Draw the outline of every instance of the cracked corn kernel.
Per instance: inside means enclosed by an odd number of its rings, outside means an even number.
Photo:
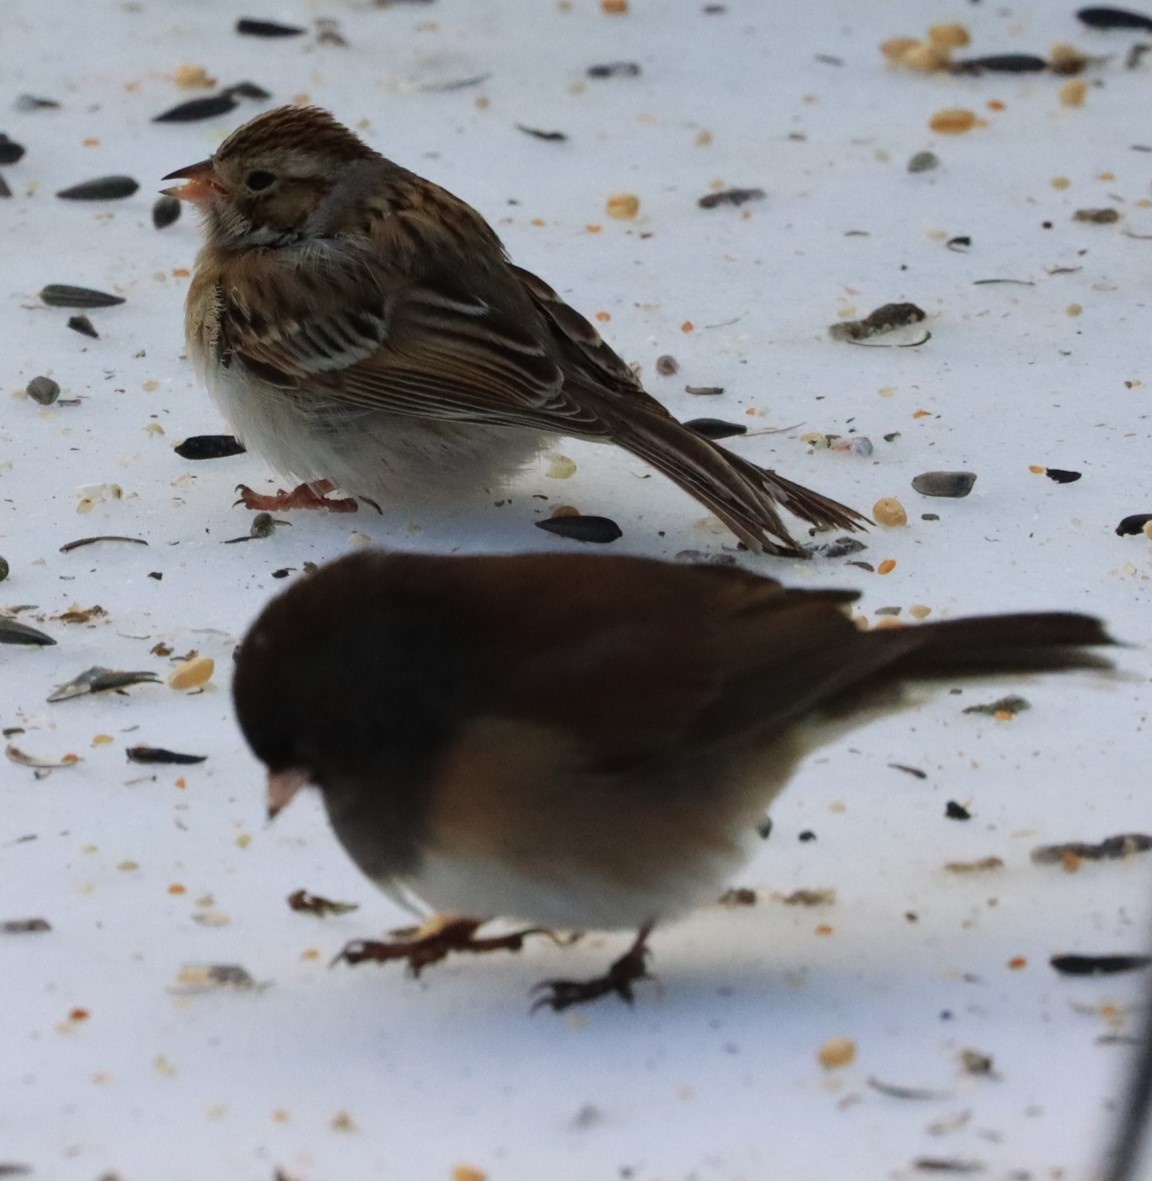
[[[929,125],[932,130],[940,134],[961,134],[971,130],[977,126],[979,121],[973,111],[963,108],[947,108],[934,112],[929,121]]]
[[[877,501],[872,508],[872,515],[877,524],[890,527],[899,527],[907,524],[908,520],[906,511],[898,499],[891,497],[886,497]]]
[[[932,25],[928,31],[928,37],[931,44],[938,47],[947,49],[965,47],[971,43],[971,38],[965,26],[958,23]]]
[[[1062,105],[1069,107],[1078,107],[1084,104],[1089,84],[1083,79],[1072,79],[1067,81],[1059,89],[1059,100]]]
[[[214,662],[211,657],[198,656],[184,662],[176,667],[169,675],[167,682],[170,688],[181,690],[196,688],[208,682],[214,671]]]
[[[817,1053],[819,1064],[826,1069],[837,1069],[851,1064],[856,1059],[856,1044],[854,1039],[845,1037],[835,1037],[829,1039],[821,1045]]]
[[[618,220],[632,220],[638,215],[640,203],[638,197],[633,194],[622,193],[609,196],[606,205],[606,212],[609,217]]]
[[[885,575],[889,573],[895,568],[897,563],[894,559],[885,559],[878,564],[877,569],[877,573],[881,575]]]

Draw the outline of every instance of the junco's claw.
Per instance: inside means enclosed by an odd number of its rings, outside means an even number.
[[[653,979],[647,968],[648,949],[642,941],[612,963],[603,975],[586,980],[552,979],[542,981],[533,987],[532,993],[539,992],[530,1009],[533,1013],[542,1008],[550,1008],[555,1012],[561,1012],[575,1005],[589,1003],[613,992],[628,1004],[634,1003],[633,985],[640,980]]]
[[[336,513],[349,513],[358,511],[358,502],[352,498],[328,499],[326,495],[334,486],[328,481],[320,481],[313,484],[302,484],[289,491],[279,490],[273,495],[260,494],[243,484],[238,485],[236,489],[240,496],[233,506],[242,505],[248,509],[262,511],[285,511],[295,509],[318,509]]]
[[[519,952],[527,935],[545,935],[560,945],[564,942],[551,930],[541,927],[532,927],[498,936],[476,937],[475,933],[485,920],[453,918],[426,934],[420,934],[415,930],[412,937],[389,941],[352,941],[333,959],[332,965],[343,962],[353,965],[368,961],[384,963],[394,960],[406,960],[410,974],[418,977],[424,968],[445,958],[452,952],[468,952],[476,954],[505,950]]]

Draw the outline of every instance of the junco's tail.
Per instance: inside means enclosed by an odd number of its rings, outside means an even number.
[[[860,513],[827,497],[752,464],[685,427],[672,417],[628,408],[627,414],[618,406],[604,406],[603,413],[611,420],[613,441],[659,470],[711,511],[754,551],[801,558],[811,556],[792,538],[777,509],[782,508],[817,527],[856,530],[869,523]]]
[[[919,640],[892,668],[899,676],[917,680],[988,676],[1003,674],[1111,667],[1111,662],[1086,648],[1115,644],[1098,618],[1072,613],[1019,613],[941,621],[898,630]],[[886,632],[866,633],[882,643]]]

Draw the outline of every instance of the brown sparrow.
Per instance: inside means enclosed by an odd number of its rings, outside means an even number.
[[[866,521],[860,514],[723,449],[670,417],[590,324],[537,277],[511,263],[497,235],[474,209],[442,188],[386,159],[320,108],[283,107],[255,118],[225,140],[212,158],[169,174],[188,183],[166,191],[201,206],[205,239],[186,301],[186,333],[190,352],[241,441],[282,473],[307,485],[277,499],[243,490],[246,505],[266,509],[330,505],[317,495],[334,487],[371,501],[446,502],[500,484],[562,435],[616,443],[650,464],[711,510],[752,550],[807,557],[781,520],[780,507],[818,528],[854,529]]]
[[[346,960],[405,958],[416,969],[451,951],[517,947],[524,934],[476,940],[472,934],[483,919],[504,915],[547,927],[639,930],[633,949],[596,981],[549,981],[541,1003],[560,1008],[612,990],[630,998],[632,982],[644,976],[644,941],[651,927],[714,897],[749,852],[757,822],[808,751],[867,718],[899,707],[904,684],[988,675],[1109,667],[1086,647],[1111,643],[1098,620],[1078,614],[1012,614],[952,620],[888,630],[860,631],[845,614],[854,591],[790,589],[742,569],[617,557],[543,555],[448,557],[362,551],[303,577],[266,607],[239,647],[233,690],[239,725],[267,772],[267,804],[273,816],[306,784],[319,787],[336,835],[364,873],[398,901],[415,898],[439,912],[467,916],[434,933],[395,943],[349,945]]]

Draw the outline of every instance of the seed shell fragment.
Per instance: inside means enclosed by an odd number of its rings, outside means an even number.
[[[514,125],[517,129],[526,134],[538,139],[550,142],[561,142],[565,141],[569,138],[567,134],[563,132],[552,130],[545,130],[518,123]]]
[[[127,748],[126,753],[128,760],[134,763],[149,765],[156,764],[193,765],[205,762],[208,756],[204,756],[182,753],[169,750],[165,748],[142,745],[138,745]]]
[[[59,553],[65,553],[94,544],[104,542],[115,542],[148,546],[149,542],[145,539],[121,535],[99,535],[74,540],[59,547]]]
[[[288,905],[293,911],[310,914],[320,917],[349,913],[358,909],[358,904],[335,901],[309,892],[302,888],[291,893],[286,900]]]
[[[611,543],[623,536],[622,531],[616,522],[606,517],[577,515],[551,518],[534,522],[537,527],[559,536],[582,542],[601,544]]]
[[[79,183],[57,192],[55,196],[68,200],[110,200],[127,198],[133,195],[139,188],[138,182],[130,177],[122,175],[111,175]]]
[[[47,919],[37,917],[25,919],[7,920],[0,922],[0,932],[7,934],[20,934],[39,933],[51,931],[51,926]]]
[[[911,303],[890,303],[878,307],[863,319],[843,321],[832,324],[828,330],[832,339],[857,341],[885,333],[923,321],[926,317],[926,313],[916,305]]]
[[[118,671],[99,666],[93,666],[66,683],[59,685],[47,699],[48,703],[55,703],[81,696],[119,689],[138,684],[160,682],[160,678],[152,671]]]
[[[47,646],[52,646],[56,644],[56,640],[42,632],[7,616],[0,615],[0,644]]]
[[[101,308],[115,306],[126,302],[123,297],[83,287],[65,284],[49,284],[42,289],[39,294],[41,300],[49,306],[72,308]]]
[[[0,133],[0,165],[15,164],[26,154],[24,146],[10,139],[6,134]]]
[[[225,458],[245,453],[246,449],[233,435],[202,435],[189,437],[173,448],[175,453],[182,458],[192,461]]]
[[[1070,842],[1053,845],[1041,845],[1031,851],[1031,860],[1036,864],[1063,864],[1068,857],[1086,860],[1123,859],[1133,854],[1152,851],[1152,834],[1138,833],[1117,834],[1098,842]]]
[[[81,334],[94,339],[99,339],[99,334],[92,323],[89,317],[85,315],[77,315],[69,318],[67,322],[67,327]]]
[[[754,187],[750,188],[731,188],[707,194],[699,198],[697,203],[700,208],[711,209],[724,205],[731,205],[737,207],[751,201],[764,199],[767,193],[762,189]]]

